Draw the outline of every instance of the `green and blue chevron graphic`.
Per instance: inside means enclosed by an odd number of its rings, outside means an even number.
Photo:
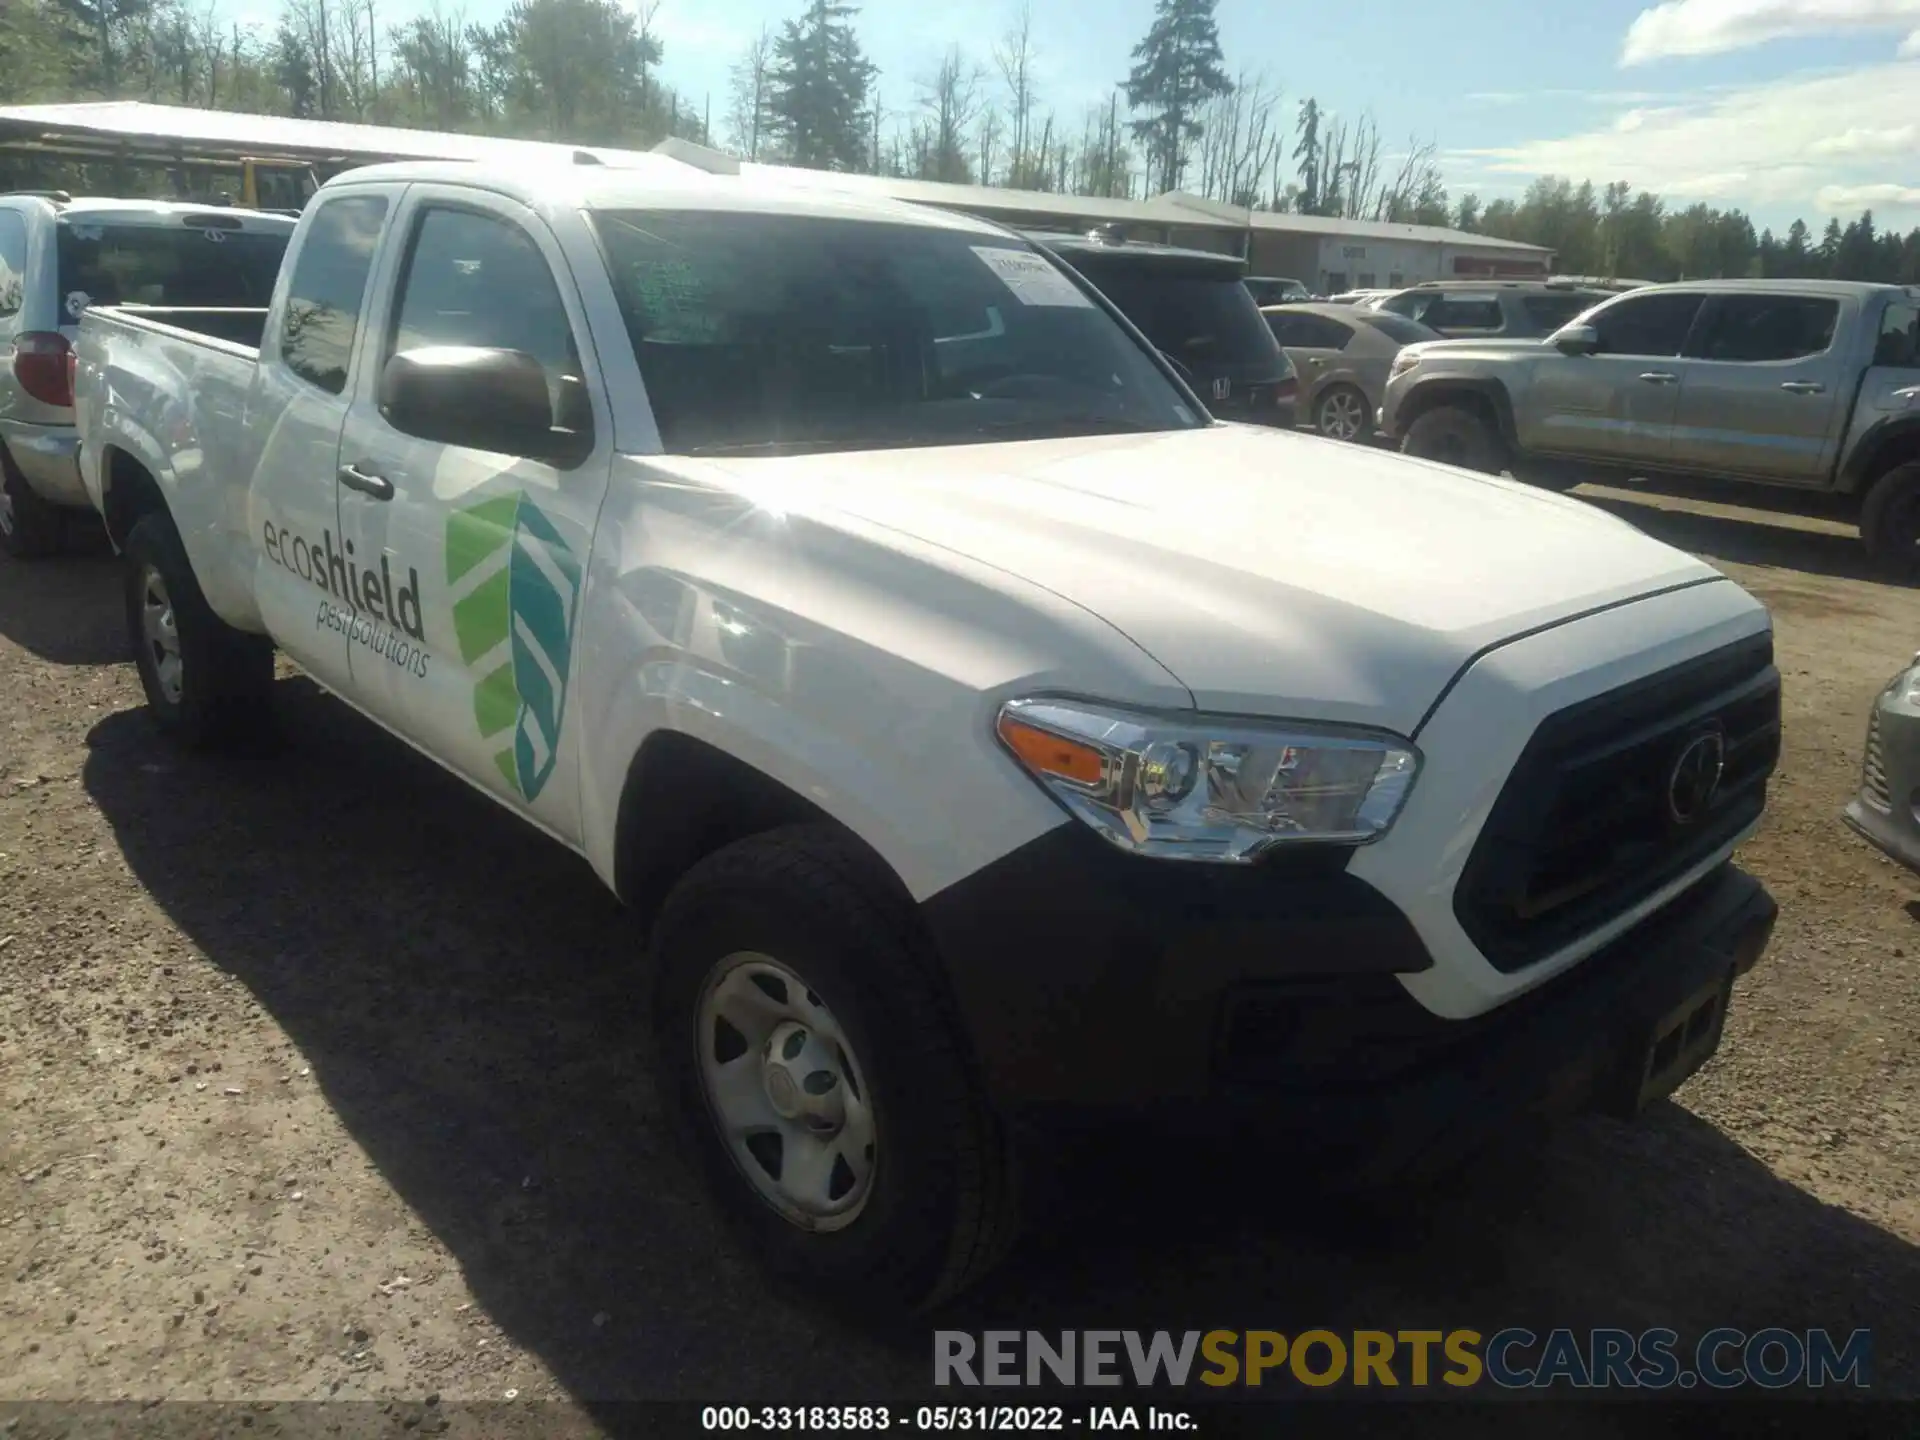
[[[449,516],[446,528],[446,570],[458,647],[466,667],[481,674],[473,693],[474,716],[482,739],[500,742],[494,762],[516,792],[529,802],[538,796],[554,769],[567,691],[574,617],[581,581],[580,563],[546,515],[522,493],[488,499]]]

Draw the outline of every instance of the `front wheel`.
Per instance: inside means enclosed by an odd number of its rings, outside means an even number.
[[[1874,482],[1863,503],[1859,522],[1862,538],[1870,557],[1878,566],[1900,578],[1910,579],[1920,574],[1920,461],[1910,461],[1889,471]]]
[[[1403,454],[1489,474],[1499,474],[1505,465],[1506,458],[1500,437],[1487,419],[1475,411],[1456,405],[1440,405],[1418,416],[1407,429],[1402,446]]]
[[[1350,386],[1335,386],[1322,395],[1315,407],[1315,429],[1324,437],[1344,442],[1356,442],[1364,438],[1371,429],[1371,408],[1362,392]]]
[[[1004,1150],[962,1053],[930,955],[917,935],[911,909],[848,838],[822,823],[788,827],[734,843],[694,866],[667,898],[653,930],[655,1058],[663,1085],[714,1194],[767,1265],[827,1301],[846,1297],[869,1309],[913,1310],[937,1303],[986,1272],[1012,1235],[1013,1208]]]
[[[264,733],[269,723],[268,704],[273,675],[272,647],[263,637],[246,634],[226,625],[207,605],[173,522],[164,512],[153,512],[136,522],[124,545],[126,618],[150,715],[164,735],[187,748],[200,749]]]

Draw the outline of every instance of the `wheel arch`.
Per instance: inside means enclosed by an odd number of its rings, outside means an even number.
[[[127,538],[141,518],[156,511],[171,514],[164,490],[146,461],[119,445],[108,445],[103,451],[100,462],[102,512],[108,534],[116,550],[124,550]]]
[[[1920,415],[1904,415],[1897,418],[1880,421],[1862,437],[1842,467],[1837,488],[1843,493],[1865,495],[1882,476],[1903,465],[1920,459]]]
[[[1453,405],[1472,410],[1488,420],[1510,451],[1519,448],[1512,400],[1504,384],[1494,379],[1440,376],[1417,384],[1401,403],[1396,422],[1401,434],[1423,415],[1443,406]]]
[[[675,882],[698,862],[729,844],[785,825],[815,823],[833,826],[868,861],[873,877],[911,905],[912,897],[906,883],[875,847],[850,826],[786,784],[702,738],[680,731],[661,729],[648,734],[628,764],[616,814],[612,873],[617,895],[645,919],[650,919]]]

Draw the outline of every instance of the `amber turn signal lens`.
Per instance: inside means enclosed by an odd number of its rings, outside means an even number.
[[[1053,775],[1091,786],[1100,784],[1105,779],[1105,760],[1103,754],[1093,747],[1057,735],[1003,714],[998,720],[997,729],[1001,738],[1021,761],[1037,773]]]

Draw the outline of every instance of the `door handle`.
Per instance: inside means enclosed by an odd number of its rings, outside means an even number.
[[[383,476],[362,471],[353,464],[340,466],[337,473],[338,479],[344,485],[377,500],[388,501],[394,497],[395,489],[391,481]]]
[[[1638,378],[1643,382],[1654,384],[1671,384],[1676,382],[1678,377],[1671,372],[1665,372],[1653,371],[1640,374]]]
[[[1779,388],[1784,391],[1797,394],[1809,395],[1825,394],[1825,386],[1819,382],[1805,381],[1788,381],[1781,384]]]

